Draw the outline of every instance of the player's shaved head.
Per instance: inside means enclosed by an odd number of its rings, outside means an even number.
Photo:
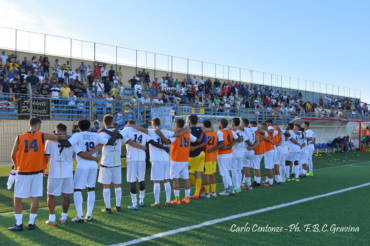
[[[198,116],[196,115],[190,115],[189,117],[189,121],[191,125],[196,125],[198,122]]]
[[[177,128],[183,128],[185,124],[185,121],[182,119],[180,118],[176,120],[176,124]]]
[[[109,127],[113,125],[114,118],[113,117],[111,114],[106,114],[103,119],[104,125],[107,127]]]
[[[160,125],[160,119],[158,118],[154,118],[153,117],[152,122],[154,125],[154,126],[159,127]]]
[[[60,123],[58,124],[57,124],[56,128],[57,132],[66,133],[67,131],[67,126],[65,124],[61,123]]]
[[[270,119],[269,119],[264,122],[268,125],[272,125],[273,121]]]
[[[203,122],[203,126],[206,128],[211,128],[212,126],[212,124],[210,120],[206,120]]]
[[[249,120],[245,118],[243,118],[242,121],[245,127],[249,125]]]
[[[89,120],[85,119],[82,119],[84,120],[80,120],[78,123],[78,126],[81,131],[88,131],[90,129],[90,125],[91,125]]]
[[[29,125],[32,127],[34,127],[40,124],[41,124],[41,120],[40,119],[36,117],[32,117],[29,121]]]
[[[131,124],[135,124],[135,121],[133,120],[128,120],[128,122],[126,123]]]
[[[221,123],[222,128],[226,128],[228,125],[228,121],[224,118],[220,120],[220,125]]]
[[[252,127],[256,127],[257,126],[257,122],[256,121],[252,121],[249,123]]]
[[[240,118],[233,118],[232,121],[234,125],[234,126],[238,127],[240,124]]]

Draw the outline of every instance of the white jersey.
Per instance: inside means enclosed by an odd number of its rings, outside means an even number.
[[[64,148],[66,147],[61,147],[58,142],[52,141],[46,141],[45,150],[45,154],[50,156],[49,174],[49,178],[69,178],[73,177],[73,149],[72,147]]]
[[[286,131],[287,130],[282,130],[281,146],[288,147],[290,146],[291,140],[290,142],[291,136],[287,137],[284,135]]]
[[[128,144],[126,145],[127,153],[127,158],[126,156],[127,161],[145,161],[146,159],[146,152],[143,150],[134,147]],[[128,132],[128,139],[134,141],[139,144],[145,146],[147,142],[151,140],[150,136],[133,128],[129,127],[128,129],[130,129]]]
[[[299,144],[301,144],[301,140],[300,140],[301,138],[299,133],[297,134],[292,130],[289,131],[291,137],[289,138],[294,140]],[[289,150],[291,152],[300,152],[301,150],[300,146],[299,146],[296,144],[290,141],[290,145]]]
[[[242,158],[247,150],[247,145],[245,142],[245,140],[246,142],[248,137],[246,136],[245,132],[239,129],[235,130],[237,131],[233,131],[233,134],[235,134],[243,141],[236,143],[233,147],[233,158]]]
[[[150,144],[149,146],[150,160],[152,162],[164,161],[169,162],[170,160],[169,154],[164,150],[156,147]],[[164,145],[162,141],[161,140],[160,136],[158,136],[154,129],[149,129],[148,132],[151,139],[160,144]],[[168,139],[170,139],[175,134],[171,131],[165,130],[161,130],[162,134]]]
[[[122,141],[121,139],[117,139],[114,145],[104,145],[102,149],[102,154],[101,165],[103,165],[109,167],[121,167],[121,149]],[[107,141],[110,139],[110,135],[106,133],[102,132],[98,134]],[[111,131],[111,132],[115,130],[115,128],[110,128],[106,130]]]
[[[315,139],[315,135],[313,131],[311,129],[307,129],[305,132],[306,136],[306,138],[310,138]],[[313,145],[313,140],[308,141],[307,139],[307,143],[310,145]]]
[[[77,154],[81,152],[88,152],[95,148],[97,145],[102,144],[104,145],[107,144],[108,140],[104,138],[97,133],[93,132],[84,131],[82,132],[78,132],[73,134],[68,140],[71,144],[73,148],[73,149]],[[81,163],[96,164],[94,165],[98,164],[95,161],[83,159],[77,155],[76,159],[79,164]],[[98,153],[94,153],[93,156],[96,157]]]

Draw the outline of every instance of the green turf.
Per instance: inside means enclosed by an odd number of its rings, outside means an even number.
[[[37,220],[38,230],[30,232],[13,233],[6,230],[7,226],[14,224],[13,213],[0,214],[0,245],[27,244],[44,245],[50,243],[60,245],[104,245],[122,242],[185,226],[197,224],[206,221],[296,200],[368,182],[370,172],[369,153],[356,153],[354,154],[337,154],[329,156],[323,156],[316,160],[316,167],[321,168],[315,172],[315,176],[305,179],[298,183],[290,183],[268,188],[263,187],[244,192],[234,197],[219,197],[209,200],[194,201],[189,205],[184,205],[174,208],[153,209],[149,207],[144,208],[139,211],[129,211],[125,209],[123,213],[108,216],[99,212],[104,206],[103,201],[97,201],[94,213],[95,222],[89,224],[79,225],[70,224],[63,226],[50,227],[43,224],[49,212],[45,209],[41,209]],[[269,243],[269,245],[329,245],[332,241],[340,245],[344,245],[355,237],[354,245],[369,245],[366,240],[370,237],[367,233],[370,227],[367,217],[369,204],[368,194],[369,188],[364,188],[348,192],[302,204],[211,226],[192,232],[187,232],[151,241],[148,245],[158,244],[193,245],[236,245]],[[310,233],[291,234],[285,233],[279,234],[263,233],[257,234],[231,233],[227,231],[232,223],[244,224],[246,221],[260,224],[267,223],[282,226],[293,223],[346,224],[358,225],[362,228],[356,235],[321,233],[316,234]],[[4,196],[1,200],[3,208],[10,209],[9,204],[3,202],[10,197]],[[146,198],[146,204],[153,203],[153,197],[150,193]],[[129,204],[128,196],[123,198],[123,205]],[[70,210],[70,217],[75,215],[74,206]],[[28,219],[28,211],[24,217],[24,224]],[[60,215],[60,207],[57,207],[57,215]]]

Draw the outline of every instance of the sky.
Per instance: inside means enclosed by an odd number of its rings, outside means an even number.
[[[228,1],[210,0],[186,0],[181,1],[165,0],[116,0],[96,1],[16,0],[0,0],[0,26],[3,26],[94,41],[136,49],[145,50],[182,57],[268,72],[274,73],[274,83],[278,84],[279,76],[284,75],[284,85],[288,85],[287,79],[289,75],[296,82],[299,78],[301,89],[306,82],[309,88],[324,91],[324,83],[328,83],[330,92],[342,94],[360,97],[366,102],[370,102],[370,1],[366,0],[259,0],[232,0]],[[238,77],[239,71],[231,68],[234,77]],[[264,79],[269,83],[270,75],[264,74]],[[261,78],[261,73],[256,72],[254,76]],[[210,72],[213,66],[205,66]]]

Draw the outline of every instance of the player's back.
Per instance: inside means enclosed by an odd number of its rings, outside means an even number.
[[[156,147],[150,144],[149,147],[150,161],[169,161],[169,154],[164,150]],[[148,132],[151,139],[160,144],[164,145],[160,137],[155,131],[154,129],[149,129]],[[161,130],[162,134],[168,139],[172,137],[173,133],[171,131],[165,130]]]
[[[35,132],[24,132],[18,136],[18,144],[17,159],[16,163],[18,172],[27,172],[25,173],[34,172],[40,172],[46,168],[45,149],[44,137],[43,133],[37,131]]]
[[[233,157],[235,158],[242,157],[244,152],[248,149],[246,149],[245,139],[247,139],[247,135],[246,137],[245,132],[239,129],[238,128],[235,132],[238,137],[239,137],[241,142],[237,142],[233,147]]]
[[[117,139],[114,144],[115,145],[104,145],[102,149],[102,153],[101,164],[105,166],[114,167],[120,167],[121,165],[121,149],[122,141],[121,139]],[[110,138],[110,135],[104,132],[99,133],[99,135],[108,142]],[[114,128],[109,128],[107,130],[112,132],[116,129]]]
[[[92,150],[99,144],[106,144],[107,141],[102,140],[102,136],[101,138],[98,133],[94,132],[82,131],[84,132],[78,132],[73,134],[68,140],[71,144],[74,150],[77,154],[81,152],[88,152]],[[89,160],[84,159],[77,155],[76,159],[77,159],[78,163],[96,163],[95,161]],[[96,157],[98,153],[94,153],[93,156]]]
[[[146,159],[146,153],[144,150],[140,149],[139,149],[128,144],[126,145],[127,153],[127,160],[130,161],[145,161]],[[149,141],[150,137],[146,134],[142,132],[138,131],[131,127],[129,133],[128,131],[129,139],[134,141],[141,145],[145,146],[148,141]]]
[[[73,148],[71,147],[61,147],[61,146],[58,142],[52,141],[46,141],[45,154],[50,156],[49,177],[53,178],[57,178],[72,177],[73,175]]]
[[[205,147],[205,160],[206,162],[213,161],[217,161],[218,150],[212,151],[213,152],[208,152],[208,149],[211,149],[216,147],[218,143],[217,133],[209,131],[208,131],[204,133],[207,138],[207,143]]]

